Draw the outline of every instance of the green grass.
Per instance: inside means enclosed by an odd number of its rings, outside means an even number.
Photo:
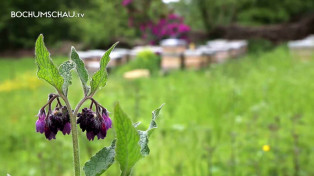
[[[313,107],[314,97],[314,83],[312,79],[314,75],[314,61],[301,62],[290,57],[288,50],[282,46],[272,51],[258,55],[250,55],[244,58],[233,60],[225,64],[215,65],[201,71],[178,71],[165,76],[153,76],[152,78],[133,81],[124,80],[120,74],[110,75],[107,85],[96,94],[95,98],[112,112],[114,103],[119,100],[122,107],[129,115],[133,121],[143,121],[143,127],[150,123],[151,111],[165,102],[161,117],[158,122],[159,127],[153,134],[150,141],[151,154],[136,165],[133,175],[142,176],[147,175],[162,176],[198,176],[208,175],[223,176],[227,175],[234,176],[294,175],[297,171],[299,176],[314,175],[314,144],[313,140],[314,111]],[[0,132],[0,175],[8,174],[21,176],[44,175],[51,176],[72,174],[72,159],[71,140],[70,136],[57,135],[57,140],[47,141],[43,135],[35,132],[36,115],[40,107],[46,102],[47,95],[54,90],[42,81],[41,85],[35,90],[24,88],[0,93],[0,115],[1,119]],[[36,74],[36,67],[33,59],[22,59],[20,60],[0,60],[1,68],[0,84],[9,79],[18,80],[20,75],[27,73]],[[114,129],[110,129],[106,140],[90,142],[85,138],[85,133],[79,132],[82,165],[91,156],[104,146],[108,146],[115,135]],[[82,92],[79,81],[76,79],[70,89],[70,99],[73,104],[77,103],[82,96]],[[119,171],[117,162],[103,175],[118,175]],[[267,143],[272,149],[268,152],[263,152],[261,147]],[[60,63],[65,58],[58,58],[56,62]]]

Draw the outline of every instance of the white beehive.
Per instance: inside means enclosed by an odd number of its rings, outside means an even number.
[[[294,57],[301,60],[309,60],[313,58],[314,56],[314,35],[312,35],[302,40],[290,41],[288,44],[288,48],[289,46],[290,51],[293,56]]]

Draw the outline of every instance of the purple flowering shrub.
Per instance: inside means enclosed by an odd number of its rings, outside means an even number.
[[[158,7],[162,7],[160,9],[156,9],[156,6],[152,5],[152,1],[128,0],[122,0],[122,4],[127,10],[129,17],[129,21],[128,23],[130,27],[134,27],[140,31],[142,38],[152,44],[158,43],[161,40],[167,38],[178,38],[187,40],[187,35],[190,30],[190,27],[184,23],[184,18],[174,13],[167,11],[165,6],[163,9],[163,4],[158,4]],[[152,8],[154,16],[149,14],[150,8]]]
[[[157,128],[156,120],[162,107],[160,107],[153,112],[152,120],[147,130],[143,131],[135,129],[137,126],[133,124],[117,102],[114,108],[114,122],[110,119],[108,110],[95,100],[94,96],[98,90],[106,85],[108,75],[107,74],[106,67],[110,59],[110,54],[117,44],[117,43],[107,50],[100,61],[100,69],[90,77],[86,69],[83,61],[81,60],[74,47],[72,47],[71,52],[70,59],[64,62],[58,67],[55,66],[45,45],[43,39],[43,35],[39,35],[35,45],[35,60],[38,67],[37,76],[47,82],[55,88],[56,92],[49,94],[47,102],[39,109],[38,118],[35,124],[37,132],[45,135],[48,140],[56,139],[56,136],[59,131],[64,135],[72,133],[74,168],[74,176],[80,176],[81,167],[80,163],[77,125],[81,128],[89,141],[94,140],[97,135],[97,140],[104,139],[107,135],[108,130],[114,126],[116,133],[116,138],[111,142],[111,146],[103,148],[86,162],[83,168],[86,176],[97,176],[103,173],[116,161],[120,164],[121,175],[126,176],[131,175],[133,167],[138,160],[149,154],[148,141],[149,137],[154,129]],[[72,76],[72,70],[75,70],[81,81],[84,95],[78,104],[73,109],[69,102],[68,97],[68,89],[71,84]],[[89,107],[80,107],[87,101],[91,101]]]
[[[123,6],[127,6],[132,3],[132,0],[123,0],[122,3]]]
[[[140,30],[142,34],[142,38],[146,40],[150,41],[151,45],[156,43],[162,39],[169,38],[178,38],[187,40],[187,35],[190,30],[190,28],[188,25],[184,24],[184,20],[183,17],[181,17],[175,14],[169,14],[167,17],[159,19],[160,20],[156,23],[151,22],[153,21],[149,21],[140,25]]]

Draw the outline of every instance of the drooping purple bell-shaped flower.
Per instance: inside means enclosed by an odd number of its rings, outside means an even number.
[[[55,139],[57,138],[55,137],[57,133],[53,132],[49,127],[47,124],[45,127],[45,136],[48,140]]]
[[[61,107],[57,107],[51,112],[46,115],[45,110],[40,110],[39,114],[38,115],[38,119],[36,122],[36,131],[45,134],[45,136],[48,140],[55,139],[56,134],[61,130],[64,135],[69,134],[70,134],[71,130],[70,120],[68,112],[66,107],[65,106]]]
[[[63,135],[70,134],[71,130],[71,126],[70,122],[67,122],[64,126],[63,131],[62,129],[62,133],[65,134]]]
[[[86,135],[89,141],[90,140],[94,140],[94,139],[96,135],[98,139],[103,139],[106,137],[107,131],[112,125],[111,119],[110,119],[106,110],[106,109],[103,108],[101,117],[100,114],[98,116],[96,112],[95,112],[90,109],[84,108],[83,110],[82,108],[82,113],[79,113],[78,116],[77,124],[80,124],[80,127],[84,133],[85,129],[86,131]]]
[[[96,121],[96,122],[98,125],[99,130],[97,134],[97,138],[100,139],[104,139],[106,136],[107,132],[107,128],[105,122],[103,118],[98,118]]]
[[[104,121],[106,128],[107,131],[109,128],[112,128],[112,121],[109,116],[108,112],[104,107],[102,110],[102,117]]]
[[[45,110],[43,110],[41,109],[38,114],[38,120],[36,122],[36,132],[43,133],[44,133],[45,129],[45,121],[46,115]]]

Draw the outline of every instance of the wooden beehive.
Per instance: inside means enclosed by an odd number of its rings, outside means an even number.
[[[242,56],[246,54],[247,52],[247,41],[243,40],[239,40],[238,42],[239,42],[241,47],[240,47],[239,51],[238,55],[239,54],[238,56]]]
[[[92,50],[83,52],[82,51],[78,52],[78,53],[80,57],[84,62],[88,71],[93,72],[97,71],[99,69],[100,65],[99,63],[102,57],[106,51],[104,50]],[[117,51],[112,51],[110,55],[110,60],[107,66],[109,69],[122,65],[126,63],[128,59],[128,55],[126,49],[121,49],[117,48]],[[123,51],[123,52],[120,51],[124,50]]]
[[[184,68],[191,69],[200,69],[207,66],[208,63],[207,60],[206,56],[199,50],[186,50],[184,54]]]
[[[205,60],[205,64],[206,66],[211,64],[216,51],[206,45],[201,45],[203,46],[200,46],[196,49],[202,53]]]
[[[162,52],[168,54],[181,54],[185,52],[187,45],[186,41],[185,41],[181,39],[166,39],[161,41]]]
[[[215,49],[215,51],[211,59],[211,63],[223,63],[227,61],[230,57],[230,49],[228,48],[219,48]]]
[[[112,54],[118,55],[116,57],[122,58],[118,61],[118,65],[123,65],[125,64],[129,61],[130,57],[130,50],[122,48],[115,48],[112,52]],[[111,54],[110,56],[112,56]]]
[[[164,54],[162,55],[161,66],[162,70],[166,71],[179,69],[183,67],[183,59],[182,55],[176,55]]]
[[[294,58],[304,61],[306,61],[310,60],[314,58],[314,36],[310,36],[302,40],[294,41],[289,42],[288,45],[291,53]]]
[[[303,61],[307,61],[310,60],[314,58],[314,47],[301,47],[303,48],[299,47],[301,48],[294,48],[290,49],[290,52],[294,59],[295,58]]]
[[[105,52],[104,50],[91,50],[87,51],[78,51],[79,56],[83,61],[88,71],[93,72],[97,71],[99,68],[99,62],[102,56]]]
[[[228,43],[228,45],[230,49],[229,54],[230,54],[230,58],[237,58],[242,55],[242,50],[241,52],[242,46],[243,45],[239,42],[235,41],[232,41]]]
[[[163,49],[163,53],[175,54],[182,53],[186,50],[186,47],[184,46],[163,46],[162,49]]]
[[[183,68],[184,64],[184,62],[183,53],[185,52],[187,45],[187,44],[184,40],[176,39],[166,39],[162,41],[161,40],[162,53],[162,57],[161,66],[162,70],[166,71],[171,70]]]

